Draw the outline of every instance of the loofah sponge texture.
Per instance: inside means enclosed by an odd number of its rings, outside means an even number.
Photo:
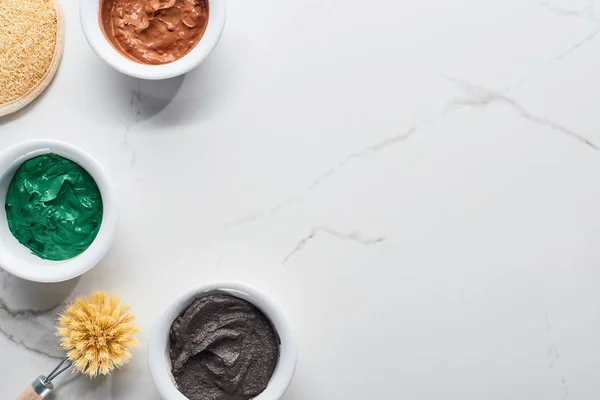
[[[58,18],[56,6],[53,0],[0,0],[0,105],[9,103],[27,95],[36,85],[42,81],[50,69],[55,55],[58,33]]]

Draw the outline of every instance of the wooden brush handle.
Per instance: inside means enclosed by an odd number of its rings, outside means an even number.
[[[18,400],[39,400],[43,399],[41,396],[36,393],[35,392],[31,386],[28,386],[25,390],[17,399]]]

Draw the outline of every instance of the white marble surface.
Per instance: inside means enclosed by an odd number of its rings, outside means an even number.
[[[221,44],[202,67],[182,78],[156,83],[132,80],[111,70],[91,51],[81,32],[75,0],[64,1],[67,20],[67,42],[63,63],[54,83],[38,102],[12,118],[0,120],[0,147],[39,137],[66,140],[87,149],[109,169],[121,196],[121,224],[116,245],[97,267],[79,279],[56,285],[32,284],[0,272],[0,398],[11,400],[34,377],[49,370],[59,355],[53,335],[53,317],[65,300],[97,288],[118,293],[137,310],[143,344],[130,365],[107,379],[66,378],[59,382],[55,400],[158,400],[146,368],[145,344],[158,311],[181,291],[212,279],[238,279],[258,286],[275,296],[289,312],[299,340],[298,372],[284,400],[440,399],[535,400],[596,399],[600,390],[600,88],[600,0],[382,0],[228,1],[228,22]]]

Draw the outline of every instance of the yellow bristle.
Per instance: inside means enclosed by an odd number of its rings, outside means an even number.
[[[57,334],[60,338],[61,347],[67,352],[67,356],[71,361],[75,370],[92,377],[110,374],[113,369],[121,367],[131,359],[130,348],[139,344],[134,334],[138,332],[138,327],[132,324],[135,318],[134,314],[129,312],[130,307],[122,303],[118,297],[109,295],[103,292],[95,292],[87,297],[80,297],[73,301],[59,317]]]

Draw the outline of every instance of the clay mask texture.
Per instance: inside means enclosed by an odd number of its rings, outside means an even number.
[[[201,39],[207,27],[209,15],[209,0],[101,0],[100,25],[106,37],[117,50],[129,58],[140,63],[154,65],[171,63],[183,57],[193,49]]]
[[[213,294],[196,299],[188,309],[173,322],[170,333],[170,356],[172,363],[172,372],[179,390],[190,400],[248,400],[257,396],[265,390],[274,371],[279,357],[279,339],[270,321],[256,306],[244,300],[229,295]]]
[[[100,228],[103,212],[103,206],[100,192],[96,183],[87,171],[74,162],[55,154],[45,154],[26,161],[18,168],[9,185],[6,197],[5,209],[9,229],[17,240],[42,259],[58,261],[69,259],[79,255],[89,247],[95,238]]]

